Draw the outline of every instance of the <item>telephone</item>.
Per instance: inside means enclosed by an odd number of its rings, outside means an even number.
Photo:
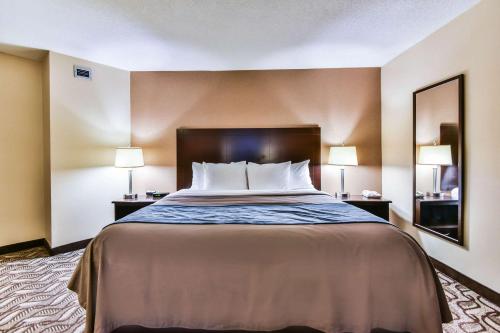
[[[415,197],[418,198],[422,198],[424,197],[424,193],[420,191],[416,191]]]

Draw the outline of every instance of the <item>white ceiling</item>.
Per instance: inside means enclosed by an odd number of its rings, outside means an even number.
[[[0,0],[0,43],[11,44],[50,50],[129,70],[216,70],[382,66],[399,54],[474,5],[480,0],[68,0]]]

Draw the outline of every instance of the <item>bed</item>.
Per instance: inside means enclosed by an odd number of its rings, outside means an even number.
[[[183,189],[104,228],[89,244],[69,284],[87,313],[86,332],[110,332],[124,328],[128,330],[172,328],[214,330],[272,331],[299,327],[300,332],[310,329],[327,333],[350,332],[394,332],[433,333],[442,331],[441,323],[450,321],[451,317],[441,286],[427,255],[411,237],[386,221],[358,208],[339,201],[319,189],[319,126],[288,129],[212,130],[178,131],[178,184],[189,189],[192,175],[189,171],[192,161],[228,162],[243,159],[261,162],[310,159],[311,178],[315,188],[305,190],[205,191]],[[199,140],[209,140],[218,148],[208,152],[193,148],[186,151],[186,146],[196,147]],[[248,140],[248,136],[258,137],[256,141]]]

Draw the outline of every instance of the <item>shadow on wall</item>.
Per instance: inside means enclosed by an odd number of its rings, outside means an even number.
[[[185,75],[177,73],[147,73],[147,77],[141,77],[141,73],[132,73],[132,140],[135,145],[143,146],[146,164],[161,166],[176,166],[176,129],[180,127],[264,127],[303,124],[299,117],[283,105],[258,79],[259,73],[251,72],[219,72],[214,75],[208,72],[190,72]],[[142,90],[151,85],[165,87],[160,94],[151,93],[151,89],[146,89],[149,93]]]
[[[404,218],[398,213],[397,209],[391,208],[390,211],[390,222],[397,226],[412,236],[420,245],[421,243],[421,238],[416,228],[409,227],[413,224],[411,220],[409,221]]]
[[[59,170],[67,170],[114,166],[115,147],[122,145],[129,132],[128,126],[121,124],[113,119],[112,114],[108,116],[105,112],[80,112],[82,111],[75,112],[71,109],[61,105],[56,108],[56,116],[52,116],[55,126],[51,125],[51,133],[54,143],[51,148],[51,168]],[[64,138],[64,140],[58,140],[58,138]],[[91,116],[94,113],[95,117]]]

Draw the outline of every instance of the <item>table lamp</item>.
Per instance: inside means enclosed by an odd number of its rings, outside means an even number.
[[[345,198],[349,197],[349,193],[345,192],[344,185],[344,166],[357,166],[358,164],[356,148],[355,146],[338,146],[336,147],[330,147],[329,158],[328,164],[340,166],[341,176],[341,191],[336,193],[336,197]]]
[[[420,146],[418,164],[423,165],[433,165],[433,197],[440,197],[441,193],[437,190],[437,170],[438,166],[452,165],[451,146],[449,145],[433,145],[429,146]]]
[[[136,193],[132,193],[132,174],[133,168],[142,167],[144,166],[143,153],[141,148],[137,147],[117,147],[116,150],[115,163],[115,167],[120,168],[127,168],[129,172],[129,193],[124,195],[124,199],[137,199],[138,195]]]

